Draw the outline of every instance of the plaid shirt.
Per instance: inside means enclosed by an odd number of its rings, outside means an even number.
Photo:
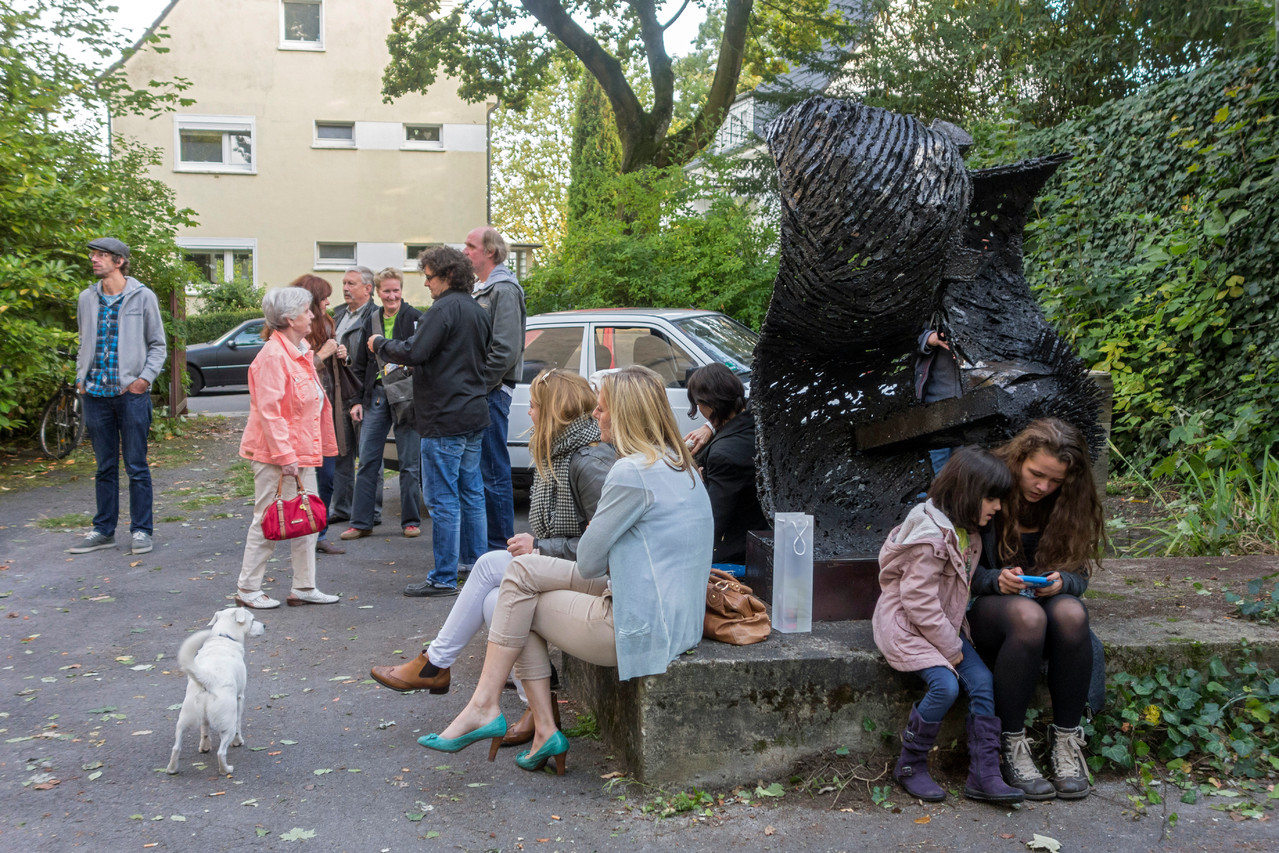
[[[119,341],[119,313],[123,298],[123,293],[112,296],[100,292],[99,297],[101,304],[99,312],[95,351],[84,385],[86,394],[97,397],[114,397],[123,392],[120,386],[118,345]]]

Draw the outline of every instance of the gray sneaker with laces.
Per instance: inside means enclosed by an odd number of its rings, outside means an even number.
[[[98,550],[115,547],[115,540],[113,536],[108,536],[95,530],[85,536],[81,543],[67,550],[67,553],[74,554],[83,554]]]
[[[132,542],[131,553],[135,555],[148,553],[153,550],[153,543],[151,535],[142,531],[136,531],[132,533]]]

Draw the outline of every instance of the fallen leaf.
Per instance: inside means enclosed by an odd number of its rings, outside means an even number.
[[[429,839],[438,838],[441,834],[437,831],[433,830],[426,833],[425,838]]]
[[[599,778],[605,779],[620,778],[624,776],[624,773],[618,771],[614,771],[603,775]]]
[[[1026,846],[1032,850],[1042,850],[1048,853],[1059,853],[1061,846],[1060,842],[1053,838],[1035,833],[1030,841],[1026,842]]]
[[[129,563],[130,567],[136,567],[142,565],[143,561],[139,560]]]
[[[283,841],[293,841],[314,838],[317,834],[315,830],[308,830],[295,827],[288,832],[281,835],[280,838]]]
[[[999,837],[1005,839],[1011,839],[1015,837],[1015,835],[1011,833],[1001,833]]]
[[[921,825],[931,823],[931,818],[928,814],[923,816],[915,819],[914,822]]]
[[[60,784],[60,780],[54,779],[39,783],[32,787],[36,790],[49,790]]]
[[[258,837],[263,837],[269,834],[269,830],[263,828],[259,827],[255,829]]]
[[[776,830],[774,826],[769,825],[764,828],[764,836],[771,836],[775,834]]]
[[[186,822],[187,818],[183,815],[171,815],[169,819],[172,821],[181,822]]]

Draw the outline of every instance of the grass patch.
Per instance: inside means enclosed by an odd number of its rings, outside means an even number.
[[[186,510],[197,510],[209,506],[223,502],[226,498],[222,495],[216,494],[208,494],[188,499],[179,503],[179,507]]]
[[[568,737],[583,738],[599,741],[600,737],[598,722],[592,713],[588,712],[578,716],[576,723],[572,728],[565,729],[563,733]]]
[[[230,486],[230,496],[244,498],[254,496],[254,477],[249,461],[244,459],[239,459],[230,468],[228,474],[220,483]]]
[[[72,513],[56,517],[42,518],[35,522],[37,527],[44,529],[61,529],[86,527],[92,523],[92,516],[87,513]]]
[[[176,516],[166,516],[160,519],[161,523],[168,523],[181,522],[186,521],[186,516],[174,515]]]

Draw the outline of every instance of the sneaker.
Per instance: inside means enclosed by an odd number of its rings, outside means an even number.
[[[345,541],[355,540],[355,539],[367,537],[372,535],[372,531],[354,527],[350,527],[341,534],[340,538]]]
[[[470,574],[473,568],[473,564],[465,563],[459,563],[458,572],[459,577],[466,576]]]
[[[408,525],[403,528],[403,535],[407,538],[417,538],[421,532],[419,527],[415,525]]]
[[[133,531],[131,539],[131,553],[135,555],[150,553],[153,549],[152,535],[141,531]]]
[[[427,580],[417,584],[411,584],[404,588],[403,595],[410,597],[439,597],[456,595],[458,591],[457,587],[440,584]]]
[[[317,605],[338,603],[339,596],[326,594],[315,588],[303,590],[292,589],[286,600],[288,606]]]
[[[115,541],[114,536],[107,536],[95,530],[85,536],[81,543],[67,550],[67,553],[74,554],[81,554],[103,549],[115,547]]]

